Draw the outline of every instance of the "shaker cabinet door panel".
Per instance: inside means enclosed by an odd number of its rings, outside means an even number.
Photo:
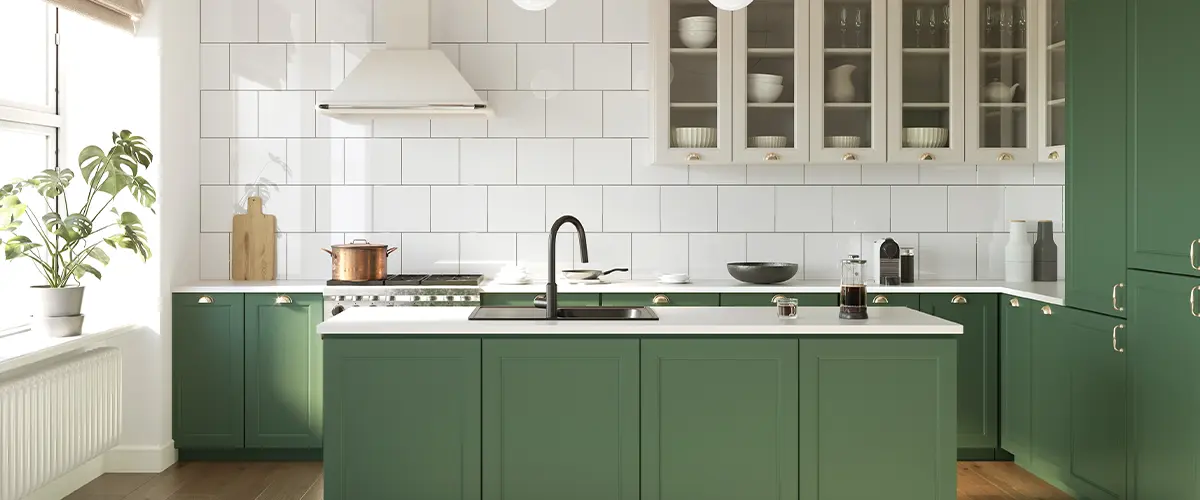
[[[808,162],[808,107],[809,89],[807,40],[809,4],[807,0],[782,0],[767,2],[754,2],[742,9],[733,12],[732,90],[733,112],[733,162],[739,164],[796,165]]]
[[[1066,478],[1069,472],[1071,451],[1070,379],[1071,373],[1070,358],[1071,354],[1070,337],[1065,318],[1067,308],[1042,304],[1038,311],[1033,311],[1031,338],[1032,351],[1031,432],[1031,462],[1033,471],[1040,476],[1058,479]]]
[[[921,294],[921,311],[963,325],[963,334],[958,337],[957,389],[958,419],[957,417],[959,458],[965,460],[993,459],[995,450],[999,446],[998,375],[998,329],[997,296],[988,294]]]
[[[1127,408],[1125,334],[1124,320],[1082,311],[1059,308],[1064,313],[1063,323],[1070,348],[1067,352],[1070,369],[1070,485],[1082,497],[1099,500],[1118,500],[1126,498],[1127,444]]]
[[[895,163],[962,163],[965,157],[964,102],[964,34],[965,2],[946,0],[889,0],[887,37],[888,66],[888,161]]]
[[[244,405],[244,349],[243,294],[174,294],[172,312],[173,438],[178,449],[235,449],[244,447],[245,418]]]
[[[1027,27],[1037,25],[1038,0],[966,0],[966,70],[965,74],[966,112],[966,162],[970,164],[1027,164],[1035,162],[1037,153],[1037,110],[1032,108],[1036,104],[1040,85],[1036,82],[1035,32]]]
[[[322,342],[315,327],[323,320],[323,297],[319,295],[290,295],[291,303],[278,304],[276,294],[248,294],[245,299],[246,349],[246,447],[251,448],[320,448],[322,443]]]
[[[1001,447],[1014,455],[1021,461],[1029,460],[1031,431],[1032,355],[1031,321],[1033,312],[1041,306],[1035,301],[1005,295],[1001,297],[1000,308],[1001,319],[1000,348],[1000,388],[1001,392],[1000,423]]]
[[[887,161],[887,38],[888,0],[810,0],[811,10],[809,17],[810,83],[810,156],[813,163],[882,163]]]

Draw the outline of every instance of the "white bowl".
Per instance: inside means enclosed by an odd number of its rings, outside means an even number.
[[[658,282],[665,284],[686,284],[690,282],[690,276],[687,274],[664,274],[659,277]]]
[[[752,83],[762,83],[783,84],[784,77],[780,75],[768,74],[752,73],[748,75],[748,82]]]
[[[711,30],[705,29],[703,30],[685,30],[679,31],[679,36],[681,41],[686,47],[695,49],[708,48],[716,39],[716,29]]]
[[[716,129],[711,127],[676,127],[673,131],[673,141],[675,147],[688,148],[709,148],[716,147]]]
[[[715,30],[716,24],[716,18],[709,16],[693,16],[679,19],[677,25],[680,30],[697,29],[711,28]]]
[[[786,147],[788,140],[786,136],[753,136],[749,138],[749,145],[753,148],[770,148],[777,149]]]
[[[946,128],[934,127],[905,127],[903,130],[903,146],[911,148],[939,148],[946,147],[948,140],[948,131]]]
[[[858,148],[861,143],[861,138],[858,136],[826,136],[825,138],[826,146],[833,148]]]
[[[750,101],[757,103],[772,103],[777,101],[782,94],[784,88],[782,84],[774,84],[759,82],[749,82],[747,89],[747,94]]]

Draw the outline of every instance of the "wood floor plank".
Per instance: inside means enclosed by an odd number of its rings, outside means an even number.
[[[133,492],[126,496],[126,500],[166,500],[176,493],[184,484],[193,479],[206,476],[211,469],[206,462],[182,462],[174,465],[156,476]]]
[[[1038,478],[1014,463],[1010,462],[974,462],[966,464],[970,469],[996,487],[1013,497],[1022,500],[1071,500],[1070,496]]]
[[[973,471],[967,464],[959,463],[957,473],[957,498],[960,500],[1015,500],[997,487]]]
[[[116,498],[123,498],[156,477],[156,474],[144,473],[114,473],[110,474],[104,474],[65,498],[69,500],[110,496],[116,496]]]
[[[282,464],[275,462],[251,462],[242,464],[244,466],[239,475],[231,480],[220,494],[220,500],[255,500],[264,492],[274,479],[273,472]]]
[[[322,464],[318,462],[292,462],[280,466],[272,472],[274,479],[268,487],[259,496],[257,500],[297,500],[307,493],[322,473]]]
[[[300,500],[324,500],[324,481],[323,474],[318,476],[316,481],[306,494]]]

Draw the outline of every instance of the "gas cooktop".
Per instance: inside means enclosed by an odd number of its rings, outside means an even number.
[[[479,274],[398,274],[390,275],[383,280],[353,282],[349,281],[329,280],[326,286],[479,286],[483,280],[483,275]]]

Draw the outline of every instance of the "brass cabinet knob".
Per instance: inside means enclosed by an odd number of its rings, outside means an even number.
[[[1051,307],[1048,305],[1044,305],[1041,310],[1044,315],[1052,315],[1053,313]]]
[[[275,302],[276,305],[285,305],[292,304],[293,300],[290,296],[286,295],[280,295],[276,297]]]
[[[1050,160],[1058,160],[1060,157],[1060,153],[1056,151],[1052,151],[1054,152],[1049,153],[1048,158]]]
[[[1000,153],[997,158],[998,161],[1012,161],[1014,160],[1014,156],[1010,153],[1004,152],[1005,153]]]
[[[925,161],[931,161],[935,159],[934,155],[930,153],[924,153],[920,156],[920,160]]]
[[[842,156],[843,161],[854,161],[858,159],[858,158],[855,154],[851,153],[847,153]]]
[[[877,295],[872,301],[872,303],[877,304],[888,304],[889,302],[887,296],[883,295]]]
[[[1010,299],[1010,306],[1016,308],[1016,307],[1020,307],[1020,303],[1018,299],[1014,297]]]
[[[789,298],[783,295],[774,295],[776,296],[772,297],[771,302],[774,304],[778,303],[779,301],[787,298]]]
[[[765,161],[778,161],[782,158],[776,153],[772,152],[767,154],[766,154],[764,158]]]
[[[670,300],[668,296],[659,294],[653,297],[651,301],[653,305],[665,305],[670,304]]]
[[[955,295],[951,300],[952,305],[953,304],[967,304],[968,302],[967,298],[961,295]]]
[[[1200,318],[1200,312],[1197,312],[1196,307],[1196,291],[1200,290],[1200,286],[1195,286],[1190,292],[1189,302],[1190,306],[1191,313],[1196,317]]]
[[[1120,324],[1113,327],[1112,333],[1112,349],[1116,352],[1120,353],[1124,353],[1126,349],[1118,347],[1117,330],[1120,329],[1124,329],[1126,325]]]
[[[694,153],[690,153],[686,156],[687,161],[698,161],[702,158],[700,154],[698,153],[692,152]]]
[[[1123,283],[1119,283],[1114,285],[1112,289],[1112,306],[1114,310],[1120,312],[1126,309],[1122,306],[1118,305],[1118,288],[1124,288],[1125,285]]]
[[[197,302],[199,304],[210,304],[214,303],[214,301],[212,297],[207,295],[200,296]]]
[[[1200,244],[1200,239],[1196,239],[1190,243],[1189,254],[1189,263],[1195,270],[1200,270],[1200,265],[1197,264],[1196,259],[1196,250],[1197,244]]]

